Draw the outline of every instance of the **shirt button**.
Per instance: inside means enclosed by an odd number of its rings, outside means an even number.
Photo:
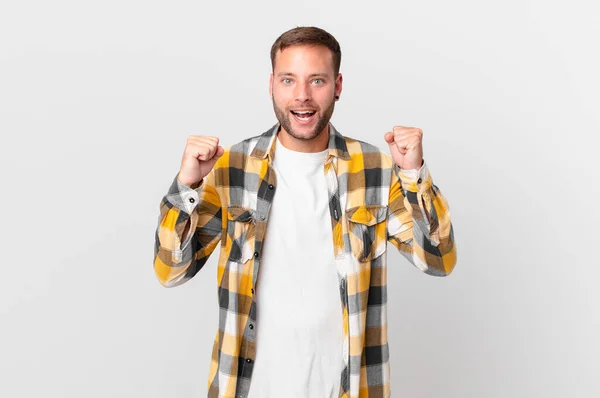
[[[259,253],[257,252],[256,253],[255,251],[254,256],[256,259],[259,255]]]
[[[189,198],[189,202],[192,203],[196,202],[195,201],[195,199],[193,198]]]
[[[250,324],[249,327],[252,331],[254,329],[254,325],[252,324]]]
[[[422,181],[422,180],[420,177],[417,181],[417,183],[421,183]]]
[[[268,187],[271,191],[272,190],[274,189],[274,186],[271,184],[269,184]]]
[[[266,216],[264,215],[262,215],[260,216],[261,220],[265,220],[266,218]]]
[[[246,359],[246,363],[250,364],[251,362],[252,364],[252,359],[248,358]]]
[[[251,290],[252,295],[253,294],[254,294],[255,291],[253,287]]]

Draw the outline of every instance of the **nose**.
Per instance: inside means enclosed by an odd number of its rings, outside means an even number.
[[[310,100],[311,98],[310,88],[309,83],[302,83],[296,85],[295,96],[296,101],[305,102]]]

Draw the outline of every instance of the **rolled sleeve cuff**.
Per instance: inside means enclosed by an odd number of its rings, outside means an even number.
[[[426,192],[432,185],[432,179],[426,162],[424,160],[420,169],[401,169],[398,165],[394,165],[394,168],[401,182],[402,188],[407,191],[414,192]]]
[[[181,183],[176,175],[167,194],[167,200],[176,207],[190,215],[198,205],[200,193],[202,189],[203,180],[198,187],[194,189]]]

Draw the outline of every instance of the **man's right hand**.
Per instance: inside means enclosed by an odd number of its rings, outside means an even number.
[[[216,137],[200,136],[188,136],[183,156],[179,173],[177,177],[180,182],[185,185],[191,187],[197,186],[200,182],[213,168],[218,158],[223,155],[224,149],[219,145],[219,139]]]

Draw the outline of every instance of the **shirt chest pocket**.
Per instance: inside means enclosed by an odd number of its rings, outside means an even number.
[[[234,262],[243,263],[247,262],[253,256],[255,243],[255,225],[254,210],[238,205],[230,205],[228,208],[227,234],[228,244],[230,245],[229,256],[229,260]]]
[[[382,255],[386,251],[387,243],[387,206],[366,205],[351,208],[346,210],[349,238],[353,255],[361,262],[366,262],[371,261]]]

